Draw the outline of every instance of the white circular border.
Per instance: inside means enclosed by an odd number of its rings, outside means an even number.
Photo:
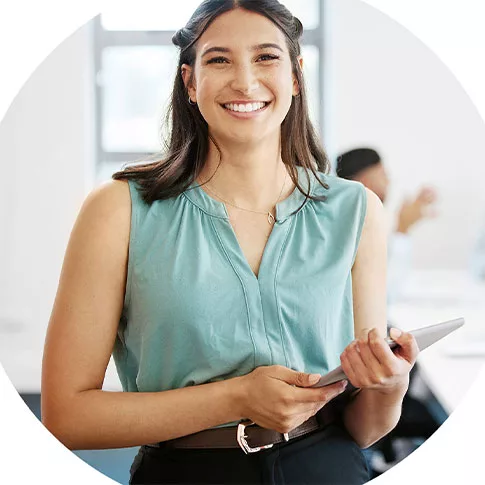
[[[448,65],[469,95],[485,120],[485,66],[482,60],[485,54],[485,31],[482,27],[485,10],[485,2],[480,0],[364,0],[400,23],[424,42]],[[102,10],[115,2],[86,0],[82,3],[57,0],[18,0],[0,5],[0,59],[3,73],[0,91],[0,120],[27,79],[50,52],[78,28]],[[0,455],[2,459],[2,479],[5,483],[94,484],[115,483],[86,464],[69,451],[47,432],[25,405],[0,366]],[[459,407],[439,430],[422,446],[406,460],[372,482],[376,484],[407,485],[411,482],[448,484],[461,483],[476,483],[483,476],[482,465],[483,436],[485,436],[485,421],[482,416],[485,399],[485,367]]]

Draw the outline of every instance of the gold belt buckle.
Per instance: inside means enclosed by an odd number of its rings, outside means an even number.
[[[250,420],[238,423],[237,434],[237,441],[239,445],[245,454],[258,452],[262,450],[268,449],[273,447],[273,444],[264,445],[259,447],[253,447],[255,448],[250,447],[246,440],[248,437],[245,433],[245,428],[256,424]],[[288,433],[284,433],[284,437],[285,441],[289,441]]]

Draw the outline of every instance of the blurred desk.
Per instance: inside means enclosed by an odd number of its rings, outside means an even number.
[[[449,271],[424,271],[412,273],[400,300],[389,308],[388,314],[390,323],[405,330],[409,330],[460,317],[465,317],[465,326],[459,329],[424,351],[418,359],[422,377],[442,406],[449,414],[455,409],[478,375],[485,362],[485,285],[474,281],[466,273]]]

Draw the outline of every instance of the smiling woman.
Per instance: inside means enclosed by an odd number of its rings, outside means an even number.
[[[94,191],[85,202],[70,238],[46,341],[42,381],[43,423],[70,449],[142,446],[131,469],[131,483],[287,483],[362,484],[369,478],[361,449],[371,445],[395,426],[417,352],[416,341],[408,334],[394,335],[401,349],[394,355],[385,342],[385,232],[381,202],[360,184],[329,175],[327,159],[318,141],[308,115],[300,49],[301,22],[276,0],[205,0],[172,41],[181,48],[170,108],[171,136],[163,159],[129,167],[113,175],[114,181]],[[333,402],[345,389],[345,382],[321,388],[310,387],[340,362],[359,391]],[[106,392],[100,388],[112,352],[124,392]]]

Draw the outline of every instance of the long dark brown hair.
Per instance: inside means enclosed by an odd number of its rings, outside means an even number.
[[[166,118],[169,129],[169,136],[165,143],[166,149],[163,156],[154,155],[155,161],[146,160],[143,164],[130,165],[112,175],[115,180],[135,180],[139,186],[144,200],[148,203],[158,200],[176,197],[189,188],[200,174],[208,155],[210,138],[207,124],[196,105],[191,105],[181,73],[182,64],[193,66],[196,58],[196,42],[214,20],[222,14],[236,8],[240,8],[260,14],[272,21],[285,35],[294,74],[299,86],[299,95],[293,96],[290,108],[281,126],[281,158],[287,169],[294,184],[306,197],[320,200],[325,198],[310,195],[310,171],[324,188],[329,188],[317,175],[317,171],[328,173],[329,163],[309,117],[305,87],[301,70],[298,61],[301,50],[299,40],[303,32],[303,27],[300,21],[289,12],[287,8],[276,0],[205,0],[197,8],[185,27],[176,32],[172,39],[173,43],[180,48],[180,52],[175,80]],[[307,178],[306,191],[298,179],[297,165],[306,168]],[[216,141],[211,139],[219,151]]]

